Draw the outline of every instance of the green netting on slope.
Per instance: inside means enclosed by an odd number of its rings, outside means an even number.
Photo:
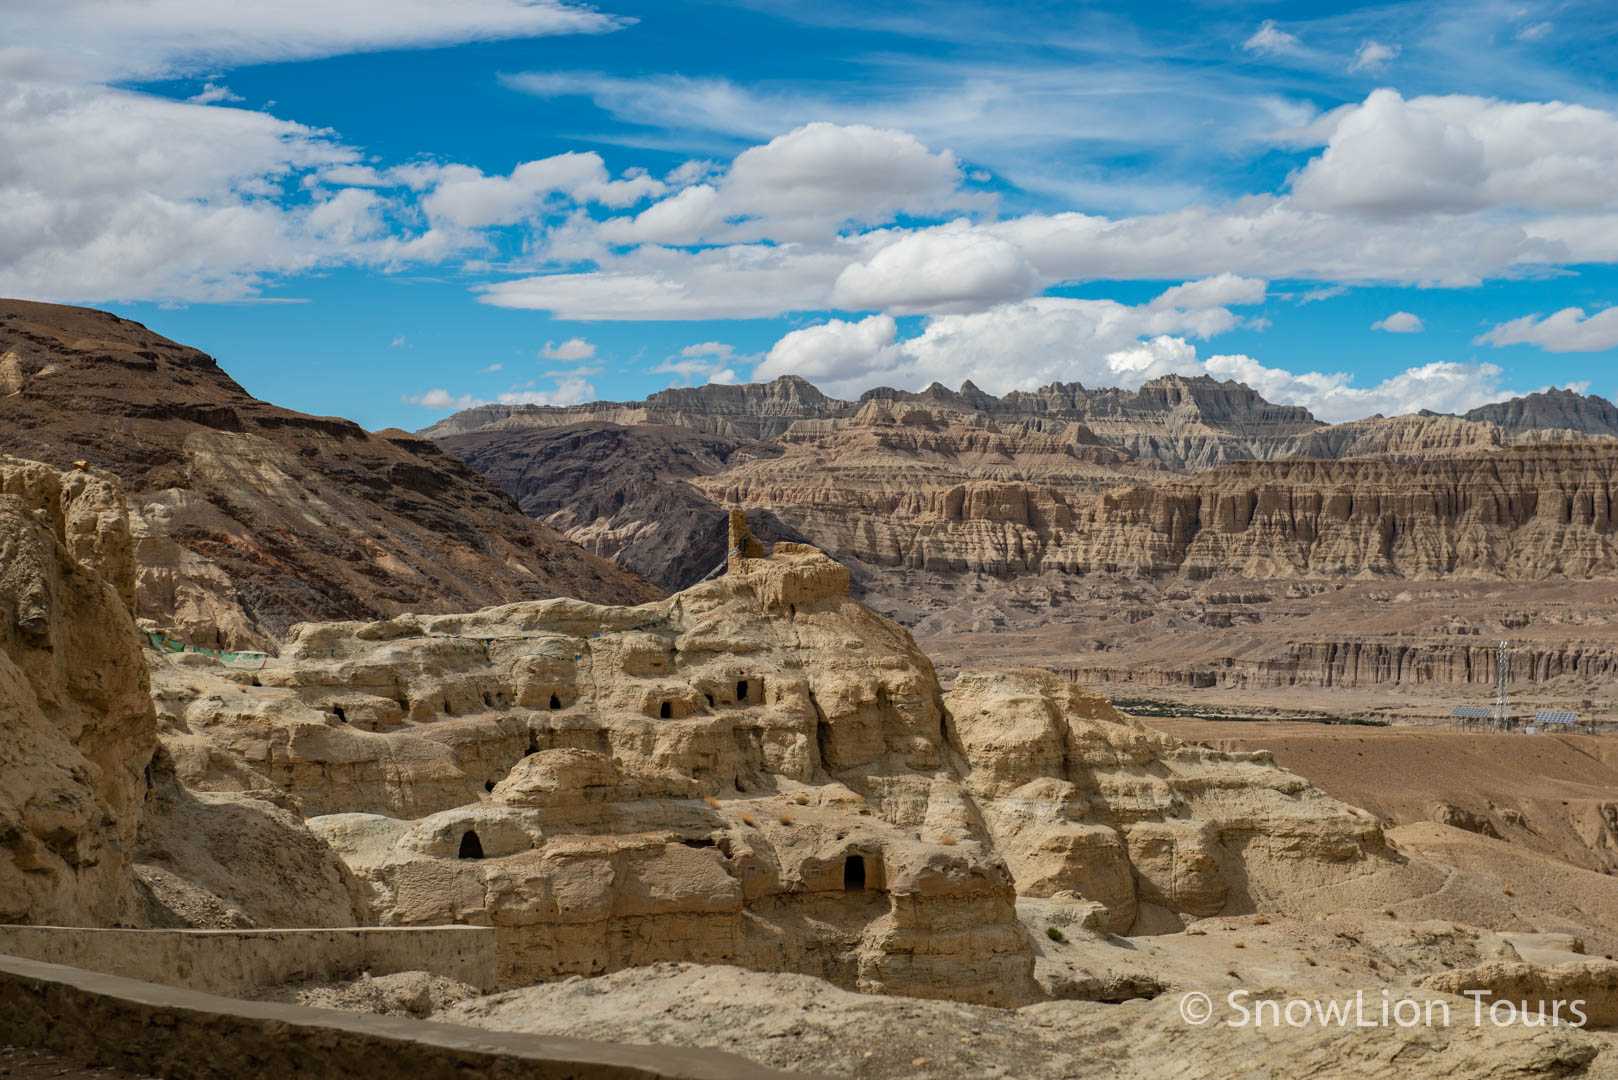
[[[262,668],[268,659],[267,654],[257,651],[235,651],[217,650],[189,644],[159,632],[154,631],[147,634],[149,640],[153,647],[165,652],[176,653],[192,653],[210,657],[227,666],[255,670]]]

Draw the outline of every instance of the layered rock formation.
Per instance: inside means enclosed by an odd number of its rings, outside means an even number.
[[[733,515],[727,573],[656,604],[612,609],[566,600],[523,603],[460,616],[407,616],[379,623],[306,624],[295,631],[282,658],[255,675],[200,682],[197,669],[165,664],[157,681],[165,738],[181,777],[198,789],[278,789],[299,800],[312,825],[372,887],[381,920],[404,925],[470,921],[499,929],[503,977],[511,984],[674,959],[813,973],[848,988],[1014,1005],[1044,996],[1015,903],[1022,893],[1122,930],[1167,931],[1186,917],[1288,903],[1288,889],[1340,884],[1390,869],[1375,822],[1323,796],[1262,758],[1189,749],[1129,725],[1100,700],[1036,673],[964,679],[947,699],[909,634],[850,600],[848,570],[812,548],[781,542],[768,556]]]
[[[1002,430],[957,429],[939,433],[928,413],[881,417],[868,410],[860,415],[868,430],[808,436],[782,458],[748,462],[694,483],[727,505],[763,506],[834,553],[878,566],[1005,575],[1053,569],[1069,573],[1180,574],[1189,578],[1382,575],[1418,578],[1456,574],[1531,579],[1560,575],[1584,577],[1618,572],[1612,506],[1618,445],[1516,448],[1483,457],[1444,458],[1410,466],[1374,460],[1243,463],[1179,478],[1103,485],[1078,445],[1058,437],[1010,437]]]
[[[554,594],[633,602],[658,594],[647,584],[525,518],[515,504],[432,443],[398,431],[369,434],[350,421],[296,413],[255,400],[206,356],[105,312],[18,301],[0,301],[0,449],[65,468],[80,458],[121,478],[134,522],[136,612],[195,644],[218,647],[263,646],[301,619],[379,616],[405,610],[444,610]]]
[[[1486,686],[1493,676],[1492,645],[1503,637],[1516,640],[1512,675],[1541,704],[1567,708],[1606,698],[1599,681],[1618,664],[1618,636],[1608,633],[1599,589],[1557,626],[1525,626],[1552,582],[1618,580],[1610,505],[1618,442],[1602,428],[1611,404],[1563,392],[1532,396],[1461,417],[1424,413],[1326,426],[1234,383],[1168,377],[1131,392],[1058,384],[997,399],[975,387],[869,391],[859,403],[824,403],[768,440],[717,435],[736,408],[795,399],[798,384],[680,391],[656,411],[657,428],[627,404],[608,411],[625,425],[572,425],[590,410],[505,410],[485,429],[442,441],[570,537],[673,589],[702,579],[717,560],[708,529],[726,507],[742,508],[762,534],[814,543],[850,567],[858,596],[909,626],[951,668],[984,654],[1078,672],[1081,678],[1166,697],[1212,688],[1252,701],[1268,692],[1365,687],[1433,690]],[[1343,583],[1393,579],[1510,584],[1511,598],[1473,591],[1426,625],[1363,617],[1334,594]],[[478,413],[447,420],[445,431],[479,426]],[[1199,600],[1196,596],[1256,597],[1255,603]],[[1301,589],[1290,604],[1272,586]]]
[[[788,427],[781,424],[806,393],[800,379],[755,387],[668,391],[644,404],[461,413],[429,432],[566,534],[673,587],[706,574],[710,555],[670,524],[684,515],[712,522],[719,507],[742,507],[772,533],[804,538],[854,565],[861,583],[882,597],[887,568],[1014,575],[1044,572],[1245,577],[1474,574],[1519,580],[1612,573],[1607,480],[1618,444],[1598,430],[1606,403],[1573,395],[1526,399],[1478,417],[1416,415],[1323,426],[1302,409],[1272,405],[1241,384],[1169,376],[1129,392],[1060,384],[996,399],[967,382],[958,393],[936,385],[918,393],[873,389],[857,404],[818,400]],[[745,414],[769,440],[717,433]],[[625,426],[566,426],[609,416]]]
[[[1462,416],[1422,412],[1405,416],[1371,418],[1332,425],[1318,421],[1305,408],[1273,404],[1242,383],[1202,377],[1164,376],[1131,391],[1060,382],[995,398],[968,381],[956,392],[936,383],[918,393],[877,387],[853,402],[828,398],[799,376],[783,376],[768,384],[669,389],[639,402],[594,402],[573,406],[481,406],[458,413],[420,432],[453,448],[455,439],[476,434],[496,436],[475,443],[486,466],[494,465],[505,435],[585,424],[640,428],[674,427],[738,442],[772,442],[794,430],[835,431],[842,423],[858,427],[863,407],[876,402],[887,410],[931,414],[935,426],[992,422],[1011,430],[1027,425],[1046,434],[1076,424],[1086,439],[1121,451],[1125,460],[1187,472],[1236,461],[1369,457],[1408,461],[1431,456],[1482,452],[1512,445],[1618,438],[1618,407],[1602,398],[1557,389],[1478,408]],[[525,452],[517,439],[507,452],[520,457]]]

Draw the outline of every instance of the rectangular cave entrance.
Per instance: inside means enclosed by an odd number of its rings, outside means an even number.
[[[866,887],[866,866],[864,857],[860,855],[850,855],[845,858],[843,873],[843,886],[845,891],[852,892],[864,891]]]

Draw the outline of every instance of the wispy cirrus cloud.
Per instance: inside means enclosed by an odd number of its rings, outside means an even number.
[[[8,55],[0,57],[0,72],[40,71],[39,58],[48,57],[48,69],[58,76],[80,81],[147,79],[238,64],[309,59],[383,49],[413,48],[473,41],[615,31],[634,21],[563,0],[459,0],[451,5],[433,0],[285,0],[264,4],[224,4],[206,0],[145,0],[137,5],[119,0],[54,0],[50,3],[10,5],[6,13]]]

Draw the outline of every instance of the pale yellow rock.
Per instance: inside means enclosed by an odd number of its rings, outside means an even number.
[[[251,678],[203,673],[163,659],[157,671],[165,741],[193,787],[278,789],[299,800],[315,828],[370,885],[381,922],[410,925],[465,921],[498,929],[503,980],[511,984],[681,960],[810,973],[852,989],[1012,1005],[1040,999],[1032,945],[1016,911],[1017,895],[1069,905],[1082,924],[1159,933],[1201,916],[1285,905],[1287,889],[1328,887],[1384,866],[1380,832],[1370,818],[1328,799],[1260,754],[1228,755],[1185,746],[1124,721],[1104,700],[1046,673],[968,673],[946,697],[929,662],[906,632],[850,599],[848,570],[812,547],[782,543],[766,554],[735,517],[728,537],[737,554],[723,575],[655,604],[615,609],[561,599],[465,614],[298,626],[282,657]]]
[[[1566,1023],[1597,1028],[1618,1027],[1618,962],[1602,958],[1581,958],[1552,965],[1505,960],[1491,961],[1465,969],[1435,973],[1419,981],[1423,987],[1444,993],[1469,996],[1468,1011],[1482,1009],[1485,1016],[1527,1015],[1536,1023],[1541,1015]]]
[[[1227,754],[1184,745],[1126,720],[1103,698],[1047,671],[1030,670],[963,673],[945,699],[969,770],[965,778],[995,844],[1007,861],[1022,896],[1048,897],[1071,893],[1106,905],[1109,928],[1118,933],[1175,930],[1188,918],[1235,912],[1294,910],[1294,893],[1385,871],[1396,865],[1372,816],[1325,796],[1300,778],[1279,769],[1263,753]]]
[[[117,484],[103,473],[62,473],[38,463],[0,457],[0,758],[6,765],[0,789],[0,921],[70,924],[129,922],[135,915],[131,861],[146,785],[143,772],[155,748],[155,724],[150,706],[147,675],[125,601],[134,587],[129,535]]]
[[[175,783],[166,758],[160,755],[146,662],[129,606],[135,595],[135,560],[122,490],[111,475],[84,467],[65,473],[38,463],[0,457],[0,843],[0,921],[60,925],[182,926],[347,925],[365,921],[368,897],[328,846],[313,837],[279,792],[267,791],[268,800],[227,793],[200,795]],[[217,767],[241,770],[229,753],[202,748]]]

